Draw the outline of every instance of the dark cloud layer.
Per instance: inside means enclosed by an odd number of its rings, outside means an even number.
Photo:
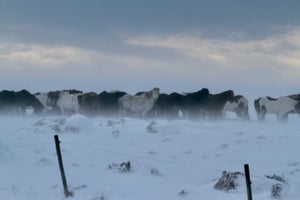
[[[194,0],[190,1],[172,0],[151,1],[145,0],[131,0],[127,1],[117,0],[100,0],[82,1],[78,0],[70,1],[42,1],[34,0],[22,1],[11,0],[9,1],[1,1],[0,6],[0,22],[9,25],[41,27],[49,30],[62,32],[67,31],[75,33],[79,35],[95,37],[99,36],[108,37],[111,33],[120,31],[137,32],[161,31],[170,32],[188,30],[203,29],[208,31],[207,35],[211,35],[213,31],[217,31],[220,35],[225,30],[230,30],[250,32],[254,36],[264,35],[264,28],[271,26],[294,25],[299,25],[299,16],[300,4],[296,1],[265,0],[261,1],[248,1],[230,0],[222,1],[210,0],[200,1]]]

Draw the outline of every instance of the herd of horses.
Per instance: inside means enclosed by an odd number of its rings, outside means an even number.
[[[226,112],[235,112],[238,117],[243,120],[250,120],[249,113],[249,104],[247,98],[241,95],[234,95],[233,91],[229,90],[216,94],[211,94],[206,87],[196,92],[186,93],[178,93],[174,92],[170,94],[160,93],[160,88],[154,88],[149,91],[139,92],[133,95],[120,91],[102,92],[98,94],[93,92],[86,93],[76,90],[70,90],[54,91],[32,94],[25,90],[15,92],[6,90],[0,91],[0,113],[4,114],[19,113],[24,114],[29,109],[33,110],[33,114],[53,114],[66,115],[76,113],[92,116],[107,116],[116,115],[132,117],[151,118],[161,118],[174,119],[178,118],[185,119],[226,119]],[[258,98],[254,101],[254,105],[257,115],[259,121],[264,121],[266,114],[276,114],[279,121],[287,121],[289,113],[295,113],[300,115],[300,93],[295,95],[283,96],[277,98],[265,97]]]

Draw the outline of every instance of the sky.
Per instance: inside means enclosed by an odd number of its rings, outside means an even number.
[[[235,0],[192,0],[188,1],[176,0],[92,0],[88,1],[76,0],[71,1],[51,0],[0,0],[0,90],[17,90],[26,89],[32,92],[79,88],[85,92],[93,91],[98,93],[105,90],[121,90],[131,93],[148,90],[158,86],[164,92],[192,92],[207,87],[213,94],[232,89],[237,94],[254,97],[269,95],[275,97],[300,92],[300,2],[295,0],[255,0],[251,1]]]

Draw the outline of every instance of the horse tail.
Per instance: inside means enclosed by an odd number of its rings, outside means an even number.
[[[244,112],[245,118],[246,120],[250,120],[249,110],[248,105],[244,106],[246,107],[245,110],[245,114]]]
[[[260,107],[260,106],[259,102],[261,98],[257,99],[254,101],[254,106],[257,113],[261,113],[262,111]]]
[[[121,114],[123,110],[122,107],[122,98],[121,96],[118,100],[119,112],[119,114]]]
[[[125,95],[123,96],[118,99],[119,113],[120,114],[124,114],[126,110],[127,111],[128,109],[128,104],[127,106],[128,102],[126,105],[126,101],[130,101],[128,99],[128,95]]]

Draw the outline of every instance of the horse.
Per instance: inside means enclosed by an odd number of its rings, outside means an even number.
[[[118,101],[120,97],[121,97],[128,93],[121,91],[104,91],[99,94],[98,93],[98,98],[100,110],[99,113],[102,115],[108,116],[109,115],[118,115],[119,111],[119,105]]]
[[[258,118],[259,121],[265,121],[265,116],[267,113],[272,114],[276,114],[277,116],[278,121],[286,121],[288,118],[288,114],[292,113],[296,113],[300,114],[300,102],[296,100],[289,96],[282,96],[277,98],[267,97],[263,97],[259,98],[254,101],[254,105]]]
[[[31,107],[34,111],[34,114],[39,114],[43,111],[43,106],[37,98],[26,90],[22,90],[17,92],[4,90],[0,92],[0,111],[3,112],[7,111],[8,112],[15,111],[13,112],[25,114],[26,113],[26,109]]]
[[[174,92],[170,94],[160,94],[158,99],[155,103],[153,107],[149,112],[150,116],[169,117],[167,118],[205,119],[206,117],[215,118],[220,118],[223,109],[226,102],[233,102],[234,92],[230,90],[217,94],[210,94],[208,88],[203,88],[196,92],[179,94]]]
[[[53,108],[47,105],[48,93],[46,92],[41,92],[43,93],[37,92],[39,93],[35,93],[34,96],[41,102],[44,107],[43,111],[44,113],[49,111]]]
[[[182,110],[181,110],[186,117],[195,119],[199,118],[204,119],[205,117],[205,112],[202,111],[205,109],[209,101],[209,97],[211,96],[208,89],[206,88],[202,88],[202,89],[196,92],[189,93],[185,93],[183,97],[182,108]]]
[[[122,114],[127,114],[132,113],[141,114],[142,118],[145,116],[148,111],[152,108],[154,104],[157,100],[159,96],[159,88],[153,88],[153,89],[147,92],[145,92],[139,96],[135,96],[133,95],[127,94],[119,98],[118,102],[120,110],[119,113]]]
[[[184,94],[181,94],[174,92],[170,94],[164,94],[166,93],[159,94],[159,96],[157,100],[152,108],[148,113],[147,115],[151,117],[173,118],[177,118],[180,117],[179,114],[180,112],[181,114],[184,108]]]
[[[87,115],[94,116],[98,114],[100,110],[100,105],[99,98],[98,94],[97,94],[93,92],[89,92],[89,93],[80,94],[78,97],[78,102],[80,107],[80,111],[85,114]]]
[[[77,93],[72,90],[62,90],[64,91],[59,91],[49,92],[48,94],[48,98],[46,102],[47,105],[53,108],[58,107],[60,110],[62,115],[65,115],[66,110],[67,111],[72,112],[76,112],[74,113],[79,114],[80,112],[80,108],[78,100],[78,96],[82,94],[83,93],[77,92]]]
[[[207,99],[204,100],[198,107],[204,115],[205,118],[214,119],[222,119],[224,114],[224,108],[226,103],[228,102],[232,103],[234,100],[234,93],[232,90],[228,90],[223,92],[215,94],[209,94]]]
[[[237,116],[243,120],[250,120],[248,105],[248,101],[247,98],[241,95],[238,95],[234,96],[233,102],[231,102],[227,101],[224,107],[223,114],[224,118],[226,117],[226,113],[227,111],[231,112],[235,112]]]

